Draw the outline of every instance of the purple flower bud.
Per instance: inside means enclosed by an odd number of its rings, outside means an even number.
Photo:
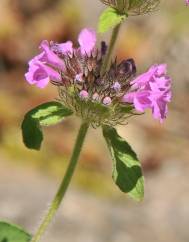
[[[113,89],[117,92],[119,92],[121,90],[121,86],[119,82],[115,82],[112,86]]]
[[[75,81],[81,83],[79,82],[83,82],[83,73],[78,73],[80,74],[76,74],[75,79]]]
[[[102,41],[101,44],[101,52],[102,56],[106,54],[107,50],[107,45],[105,41]]]
[[[105,97],[103,100],[103,104],[105,105],[109,105],[113,102],[112,101],[110,97]]]
[[[127,78],[131,78],[130,77],[135,75],[136,73],[136,67],[135,63],[133,59],[126,59],[128,60],[123,60],[118,66],[118,71],[120,75],[128,76],[127,77]]]
[[[88,99],[89,95],[87,91],[86,90],[82,90],[79,94],[80,98],[84,100]]]

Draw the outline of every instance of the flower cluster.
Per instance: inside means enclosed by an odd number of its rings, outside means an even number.
[[[102,2],[108,6],[115,8],[120,14],[136,15],[140,15],[148,13],[153,11],[156,10],[160,2],[160,0],[101,0],[101,2]]]
[[[167,102],[169,102],[171,97],[170,88],[170,79],[166,74],[166,65],[155,65],[147,72],[134,79],[136,72],[136,67],[133,59],[124,60],[119,64],[115,59],[111,64],[109,69],[102,75],[101,70],[102,64],[107,48],[105,41],[101,43],[101,49],[96,48],[96,35],[94,31],[90,29],[83,29],[79,35],[78,40],[79,44],[79,48],[74,48],[71,41],[60,44],[52,42],[43,41],[40,46],[41,53],[32,59],[29,63],[29,69],[25,76],[28,82],[35,85],[40,88],[43,88],[50,82],[58,87],[60,100],[63,104],[70,108],[75,114],[90,123],[94,127],[106,124],[113,126],[127,122],[128,117],[138,114],[138,112],[143,112],[147,108],[151,108],[153,112],[153,116],[161,121],[165,118],[167,111]]]
[[[185,0],[187,6],[188,5],[189,7],[189,0]]]
[[[166,64],[163,64],[159,65],[155,65],[150,68],[147,72],[139,76],[131,82],[132,88],[133,90],[129,93],[125,94],[122,99],[124,102],[133,103],[134,106],[136,110],[140,112],[144,112],[145,109],[150,108],[152,109],[153,116],[155,119],[159,119],[161,122],[166,118],[167,110],[167,103],[170,102],[171,98],[171,80],[169,76],[167,76],[167,71]]]

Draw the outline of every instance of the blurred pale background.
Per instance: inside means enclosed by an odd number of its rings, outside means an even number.
[[[166,122],[162,125],[152,119],[151,114],[147,112],[144,116],[132,119],[126,127],[119,127],[119,132],[130,142],[137,152],[143,165],[146,182],[145,200],[141,203],[135,203],[117,189],[111,180],[111,161],[104,142],[101,136],[101,130],[91,130],[88,135],[78,168],[64,202],[59,211],[55,221],[42,241],[51,242],[152,242],[189,242],[188,226],[189,222],[189,116],[188,108],[189,100],[189,30],[188,26],[189,10],[182,1],[163,0],[161,5],[160,10],[149,16],[131,17],[122,28],[117,47],[117,54],[119,59],[133,57],[138,65],[138,73],[146,70],[151,64],[166,62],[173,81],[173,100],[170,106],[170,111]],[[9,220],[27,228],[30,232],[34,231],[53,196],[65,170],[79,125],[79,120],[73,117],[68,119],[62,124],[45,130],[45,140],[42,150],[38,152],[27,150],[22,143],[20,130],[20,126],[24,113],[35,105],[57,98],[56,88],[51,86],[42,91],[28,85],[24,80],[24,73],[27,67],[27,62],[38,50],[38,46],[41,40],[46,39],[61,42],[71,39],[77,41],[77,34],[83,26],[96,28],[99,14],[104,8],[98,0],[75,0],[70,1],[62,0],[0,0],[0,7],[0,219]],[[98,37],[108,39],[109,35]]]

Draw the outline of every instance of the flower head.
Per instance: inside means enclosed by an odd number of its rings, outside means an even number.
[[[126,122],[128,118],[136,114],[136,111],[141,112],[150,107],[155,118],[162,120],[165,118],[167,111],[167,102],[169,102],[171,97],[170,90],[170,79],[166,74],[166,65],[154,65],[145,73],[134,79],[136,72],[136,67],[133,59],[124,60],[119,64],[116,60],[112,62],[108,70],[102,74],[101,70],[103,61],[107,47],[105,42],[102,42],[100,50],[96,46],[96,35],[94,31],[90,29],[83,29],[78,37],[79,47],[74,47],[71,41],[59,44],[58,43],[43,41],[40,46],[41,53],[32,59],[29,63],[29,69],[25,76],[29,84],[33,84],[42,89],[50,82],[58,87],[60,101],[74,112],[75,114],[95,127],[105,124],[113,126],[117,124],[122,124]]]
[[[122,107],[131,106],[130,104],[122,104],[121,98],[130,87],[130,81],[134,76],[136,72],[135,62],[131,59],[125,60],[118,64],[116,60],[113,61],[107,73],[101,74],[101,69],[102,63],[107,47],[105,42],[102,42],[100,50],[96,46],[96,35],[94,31],[90,29],[83,29],[78,37],[79,47],[74,48],[71,41],[59,44],[53,42],[43,41],[40,46],[41,53],[29,62],[29,69],[25,76],[29,84],[33,84],[38,87],[43,88],[50,82],[58,87],[60,100],[62,102],[79,116],[91,123],[95,127],[104,124],[109,124],[114,125],[125,122],[126,118],[134,114],[126,112]],[[130,111],[134,109],[134,107],[129,109]]]
[[[101,0],[101,2],[111,7],[116,9],[120,14],[136,15],[140,15],[148,13],[153,11],[156,10],[159,4],[160,0]]]

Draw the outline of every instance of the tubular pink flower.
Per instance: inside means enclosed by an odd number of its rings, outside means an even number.
[[[167,71],[165,63],[160,65],[155,65],[150,68],[147,72],[139,76],[131,82],[133,91],[125,94],[122,98],[122,102],[133,103],[134,106],[137,111],[142,112],[149,108],[152,109],[152,113],[154,118],[159,119],[161,123],[166,117],[167,112],[168,110],[167,103],[171,101],[171,81],[170,77],[167,76]]]
[[[65,58],[72,58],[74,51],[79,52],[83,57],[91,55],[96,43],[96,35],[94,30],[88,29],[83,29],[80,33],[78,39],[80,46],[79,48],[73,48],[73,44],[70,40],[64,43],[57,44],[50,41],[50,45],[47,40],[42,41],[39,48],[42,52],[38,55],[33,58],[29,63],[29,69],[25,76],[26,79],[29,84],[34,84],[40,88],[44,88],[50,81],[54,81],[59,82],[60,78],[60,73],[65,73]],[[82,81],[82,77],[83,73],[75,73],[76,81]]]
[[[40,88],[44,88],[48,84],[50,80],[59,81],[60,81],[60,74],[54,70],[54,69],[48,66],[47,66],[41,62],[37,60],[32,60],[34,61],[30,61],[29,68],[28,72],[25,75],[25,77],[29,84],[34,85],[35,85]]]

